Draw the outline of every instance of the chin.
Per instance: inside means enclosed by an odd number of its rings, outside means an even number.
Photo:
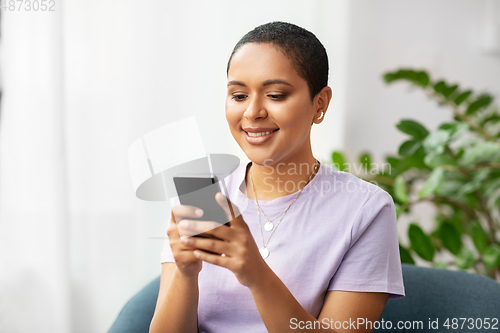
[[[271,165],[274,160],[273,158],[269,156],[265,156],[253,154],[246,154],[246,155],[254,164],[263,166],[267,166]]]

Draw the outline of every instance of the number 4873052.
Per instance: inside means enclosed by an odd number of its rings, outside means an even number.
[[[0,9],[4,11],[55,11],[55,0],[0,0]]]

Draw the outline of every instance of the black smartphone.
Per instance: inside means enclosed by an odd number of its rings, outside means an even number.
[[[216,202],[215,198],[216,192],[221,192],[218,180],[216,176],[204,175],[181,175],[173,177],[173,179],[179,200],[182,205],[191,205],[202,209],[204,213],[202,217],[189,219],[194,220],[213,221],[230,226],[229,225],[228,218],[222,207]],[[200,235],[195,236],[202,237]]]

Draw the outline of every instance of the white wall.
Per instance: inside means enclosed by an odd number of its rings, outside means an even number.
[[[330,32],[330,24],[321,8],[332,8],[326,1],[305,2],[297,1],[258,1],[245,8],[231,1],[140,1],[74,1],[67,4],[65,39],[68,60],[66,65],[69,121],[72,130],[67,133],[73,149],[69,150],[72,212],[72,266],[74,289],[74,332],[97,332],[108,328],[125,302],[148,282],[160,274],[160,255],[165,231],[170,213],[167,203],[143,202],[134,197],[128,172],[127,148],[140,136],[160,126],[196,114],[207,153],[228,153],[246,158],[234,141],[226,124],[224,109],[226,89],[226,64],[235,43],[248,31],[260,24],[275,20],[290,21],[316,32],[335,58],[336,35]],[[331,120],[318,126],[313,141],[315,152],[326,159],[342,127]]]
[[[426,68],[435,76],[462,83],[468,87],[499,93],[499,57],[481,55],[479,42],[485,0],[380,0],[252,1],[250,6],[232,1],[193,1],[69,0],[56,2],[62,21],[62,55],[53,46],[55,17],[48,13],[2,13],[2,68],[4,95],[0,134],[0,331],[19,332],[68,332],[54,327],[58,314],[46,301],[57,299],[58,283],[48,281],[52,276],[61,277],[56,268],[65,266],[51,241],[57,232],[45,203],[54,196],[48,152],[58,151],[64,156],[67,170],[67,233],[54,239],[67,238],[70,276],[70,332],[104,332],[109,328],[121,308],[130,297],[160,273],[160,255],[165,231],[169,209],[166,203],[143,202],[134,197],[128,169],[127,148],[138,137],[162,125],[194,114],[198,118],[207,153],[231,153],[244,158],[225,124],[224,109],[226,63],[233,46],[243,34],[259,24],[275,20],[290,21],[313,31],[325,45],[331,61],[330,84],[334,91],[334,100],[321,126],[313,126],[313,149],[317,157],[326,160],[333,149],[343,149],[353,156],[366,149],[374,153],[375,160],[381,160],[384,154],[395,152],[404,138],[393,126],[402,118],[416,118],[432,129],[447,118],[447,111],[439,109],[418,92],[409,92],[405,85],[386,87],[381,80],[382,73],[404,65]],[[51,86],[54,62],[60,55],[63,74],[63,119],[53,119],[52,103],[59,98],[57,89]],[[46,148],[55,141],[51,135],[55,121],[64,121],[65,151],[61,152],[59,146]],[[31,321],[22,320],[27,313],[35,315]]]
[[[462,89],[472,89],[477,92],[488,92],[500,98],[500,54],[488,52],[484,47],[486,35],[485,19],[488,13],[496,19],[497,29],[500,22],[500,0],[429,0],[409,1],[387,0],[355,0],[350,2],[346,79],[344,147],[350,161],[356,163],[361,152],[370,151],[375,161],[382,162],[386,155],[397,155],[399,145],[409,137],[398,131],[395,125],[402,119],[413,119],[420,122],[429,129],[434,130],[442,123],[451,119],[451,111],[441,107],[419,90],[401,82],[386,86],[382,79],[383,73],[403,67],[427,70],[433,79],[443,79],[450,83],[459,84]],[[400,219],[398,227],[401,242],[409,244],[407,233],[408,223],[416,221],[422,224],[425,231],[433,229],[433,205],[424,202],[415,205],[411,214]],[[423,266],[429,264],[417,257],[416,261]],[[496,6],[497,12],[486,11]],[[446,253],[442,260],[447,260]]]
[[[316,33],[328,50],[332,64],[332,87],[340,87],[343,53],[345,14],[345,1],[253,1],[250,7],[231,1],[190,1],[71,0],[56,2],[56,12],[2,12],[2,64],[5,90],[0,134],[0,332],[103,332],[108,329],[127,300],[161,272],[160,257],[164,235],[170,214],[167,203],[144,202],[135,198],[129,173],[127,154],[129,145],[140,136],[167,123],[193,115],[197,117],[207,153],[230,153],[246,159],[232,138],[225,121],[226,63],[234,44],[248,31],[260,24],[276,20],[291,21]],[[313,127],[313,150],[319,158],[327,159],[332,146],[341,147],[342,124],[328,115],[322,125]],[[54,184],[62,186],[67,194],[64,200],[55,196]],[[53,171],[55,166],[66,168],[67,180]],[[51,82],[60,70],[63,89]],[[340,117],[340,97],[330,111]],[[53,105],[61,101],[63,115],[57,116]],[[65,211],[67,216],[54,220],[52,215]],[[68,282],[60,271],[69,271]],[[340,4],[342,11],[334,11],[334,4]],[[56,30],[60,18],[63,29]],[[65,289],[60,281],[65,281],[70,285]],[[70,299],[70,306],[65,306],[64,299]],[[33,315],[33,320],[25,320],[27,315]]]
[[[479,92],[484,91],[500,96],[500,56],[484,54],[482,47],[482,41],[484,37],[484,19],[487,0],[429,0],[409,1],[387,0],[351,0],[348,39],[348,49],[345,115],[345,150],[355,158],[364,148],[374,153],[377,160],[381,160],[385,154],[396,153],[399,146],[407,136],[396,129],[395,125],[401,119],[408,118],[420,121],[430,129],[435,129],[441,123],[449,119],[450,111],[439,107],[418,90],[411,91],[408,84],[400,83],[387,86],[382,79],[382,73],[404,67],[427,69],[433,79],[444,79],[451,83],[455,82],[465,88],[471,88]]]

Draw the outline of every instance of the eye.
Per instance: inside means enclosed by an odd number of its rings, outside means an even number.
[[[269,94],[268,97],[269,97],[273,100],[278,101],[284,100],[286,97],[286,95],[284,94]]]
[[[243,94],[234,94],[231,99],[237,101],[243,101],[247,96]]]

